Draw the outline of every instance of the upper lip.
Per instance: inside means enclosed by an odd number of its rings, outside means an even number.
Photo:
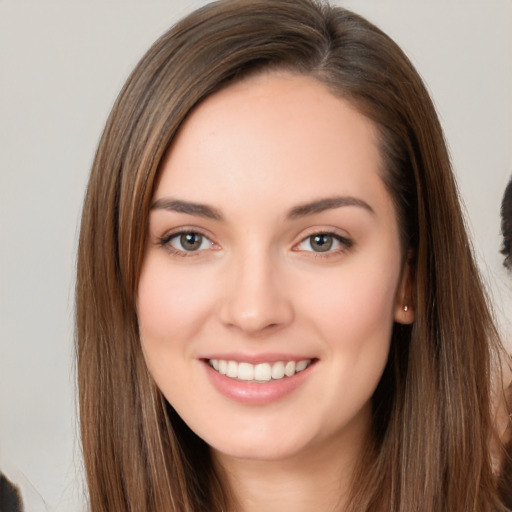
[[[286,353],[271,353],[251,354],[229,353],[213,353],[200,358],[204,360],[209,360],[213,359],[239,362],[247,362],[252,364],[265,363],[273,363],[283,361],[287,362],[292,361],[296,362],[306,360],[312,360],[316,358],[308,355],[301,355]]]

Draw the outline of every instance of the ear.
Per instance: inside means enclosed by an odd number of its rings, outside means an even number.
[[[412,324],[415,318],[415,305],[413,299],[414,284],[412,279],[411,262],[411,257],[409,256],[403,266],[396,294],[395,303],[395,312],[394,319],[397,323],[404,324]]]

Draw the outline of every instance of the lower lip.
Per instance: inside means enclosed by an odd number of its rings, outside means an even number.
[[[230,399],[243,404],[252,405],[266,405],[277,401],[285,397],[301,386],[311,373],[312,369],[316,362],[311,363],[305,370],[297,373],[292,376],[260,383],[250,382],[234,379],[221,374],[212,368],[207,361],[203,361],[209,379],[218,392]]]

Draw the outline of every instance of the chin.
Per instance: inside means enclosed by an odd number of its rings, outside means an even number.
[[[267,425],[260,425],[255,428],[243,430],[228,428],[217,433],[211,430],[203,438],[212,449],[221,456],[245,460],[264,461],[275,461],[288,459],[308,451],[309,448],[315,444],[315,435],[307,432],[297,432],[290,428],[272,428]]]
[[[305,447],[295,446],[284,446],[277,443],[268,442],[262,443],[230,443],[225,445],[221,444],[215,446],[211,446],[212,450],[220,456],[249,461],[264,462],[280,461],[292,458],[302,452]]]

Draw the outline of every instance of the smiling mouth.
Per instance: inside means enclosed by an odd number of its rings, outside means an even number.
[[[243,381],[249,381],[261,383],[288,378],[304,370],[309,367],[314,360],[309,359],[297,361],[279,361],[272,363],[265,363],[253,364],[246,362],[238,362],[230,360],[214,359],[208,359],[208,364],[216,371],[220,374],[233,379]]]

